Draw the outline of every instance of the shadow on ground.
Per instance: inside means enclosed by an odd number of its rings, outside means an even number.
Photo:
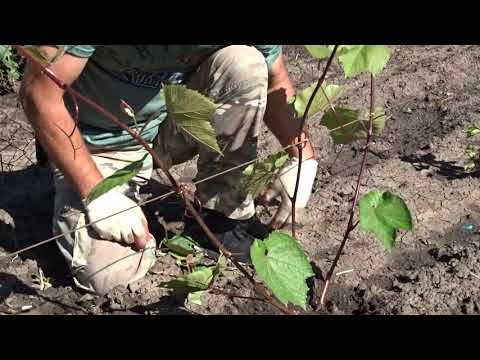
[[[418,152],[413,154],[401,156],[400,158],[401,160],[411,164],[418,171],[434,168],[436,175],[443,177],[449,180],[458,179],[463,179],[469,177],[480,177],[480,169],[470,173],[466,172],[463,167],[456,165],[457,163],[453,161],[437,160],[436,156],[430,153]]]

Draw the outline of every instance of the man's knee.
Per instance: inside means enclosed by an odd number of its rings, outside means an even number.
[[[126,287],[127,285],[144,277],[155,262],[155,239],[152,238],[145,249],[142,257],[142,252],[138,252],[119,244],[106,241],[97,241],[96,245],[94,250],[88,258],[88,262],[86,267],[76,272],[75,277],[78,286],[87,290],[103,295],[118,286]]]
[[[242,45],[231,45],[220,50],[214,55],[211,72],[213,75],[213,86],[217,83],[224,86],[223,91],[229,93],[237,89],[255,89],[255,87],[262,90],[262,94],[266,90],[268,83],[268,68],[265,58],[262,53],[252,46]],[[215,89],[220,92],[220,89]]]
[[[124,286],[143,277],[155,262],[155,253],[156,241],[152,236],[143,253],[135,250],[124,244],[100,239],[92,230],[85,227],[86,221],[85,214],[76,208],[54,219],[54,231],[64,235],[57,243],[71,270],[76,286],[84,290],[102,295],[119,286]],[[77,228],[72,234],[70,230]]]
[[[265,72],[268,71],[266,61],[264,56],[259,50],[252,46],[244,45],[231,45],[220,49],[217,53],[218,61],[237,66],[241,69],[249,68],[253,67],[261,72]]]
[[[118,286],[126,287],[131,281],[131,273],[124,271],[119,271],[114,273],[106,271],[100,272],[93,274],[89,277],[83,278],[80,276],[76,276],[75,281],[77,286],[83,289],[94,293],[98,295],[105,295],[113,289]]]
[[[228,137],[224,140],[230,144],[230,151],[235,151],[242,145],[247,137],[256,137],[259,131],[261,120],[265,111],[267,99],[268,79],[268,68],[264,55],[254,47],[245,45],[232,45],[217,51],[210,59],[208,66],[208,75],[209,81],[207,95],[216,102],[222,104],[216,111],[213,121],[217,135]],[[234,139],[229,138],[234,135]]]

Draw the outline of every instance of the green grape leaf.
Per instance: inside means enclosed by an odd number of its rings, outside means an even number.
[[[348,144],[358,140],[367,138],[369,120],[359,119],[359,111],[353,110],[346,108],[336,108],[334,113],[332,109],[325,113],[321,121],[321,123],[329,129],[335,144]],[[373,136],[380,136],[385,126],[386,117],[383,108],[377,107],[373,115]],[[368,112],[365,112],[364,118],[368,118]]]
[[[376,76],[384,69],[390,57],[389,47],[383,45],[344,45],[340,54],[339,55],[339,59],[343,67],[346,79],[364,72],[369,72]]]
[[[319,60],[327,58],[329,58],[335,46],[336,45],[304,45],[305,47],[312,57]],[[347,50],[348,50],[348,45],[339,45],[338,47],[335,55],[338,56],[342,54]]]
[[[300,307],[306,310],[306,306],[308,287],[305,280],[314,275],[313,270],[307,257],[295,239],[285,233],[277,231],[271,233],[267,239],[263,240],[255,240],[250,249],[250,253],[253,265],[258,275],[278,299],[285,304],[291,303]]]
[[[243,173],[242,183],[244,188],[247,193],[251,194],[253,198],[256,198],[266,187],[273,179],[275,175],[288,159],[289,157],[285,151],[281,151],[281,152],[271,155],[263,161],[257,162],[246,167]]]
[[[175,253],[179,255],[184,256],[195,253],[199,247],[195,241],[189,237],[180,235],[177,235],[164,241],[163,244],[170,250]]]
[[[212,278],[208,286],[209,288],[220,271],[220,269],[225,267],[226,265],[226,259],[223,254],[221,254],[217,261],[216,265],[213,267],[213,271]],[[197,291],[188,293],[187,300],[188,302],[199,305],[202,305],[202,297],[206,290],[199,290],[201,291]]]
[[[206,146],[210,149],[222,155],[223,155],[216,138],[216,134],[211,122],[215,112],[218,106],[208,98],[196,91],[189,89],[183,85],[167,85],[164,89],[164,94],[168,113],[176,123],[178,127],[188,134],[198,142]]]
[[[53,57],[50,61],[51,64],[55,63],[58,60],[66,53],[68,46],[64,45],[60,45],[59,47],[58,45],[57,51]]]
[[[391,251],[394,246],[398,229],[408,230],[412,230],[412,218],[409,210],[403,199],[397,195],[389,192],[379,191],[370,191],[362,197],[359,203],[359,207],[360,227],[362,231],[374,233],[379,241],[387,251]]]
[[[469,160],[464,166],[464,170],[468,173],[472,172],[476,169],[477,165],[475,161]]]
[[[161,283],[160,287],[172,289],[178,293],[183,294],[201,292],[205,291],[212,285],[215,278],[220,272],[221,268],[225,266],[225,258],[221,254],[215,265],[211,266],[196,266],[191,273],[186,274],[170,281]],[[202,297],[200,293],[193,296],[193,300],[198,300],[198,297]]]
[[[6,45],[0,45],[0,61],[2,61],[5,55],[6,56],[10,51],[10,46]]]
[[[37,46],[25,45],[24,48],[27,52],[39,62],[44,65],[46,65],[50,64],[50,60],[45,52],[42,50]]]
[[[325,111],[329,106],[329,102],[332,103],[343,93],[343,89],[341,86],[332,84],[328,85],[327,84],[323,84],[321,89],[318,90],[313,101],[308,114],[309,118],[322,111]],[[303,117],[307,106],[310,99],[317,84],[313,84],[308,87],[298,92],[295,97],[294,106],[296,113],[298,117]]]
[[[19,69],[20,65],[20,61],[15,59],[14,55],[12,51],[12,47],[8,45],[0,45],[0,62],[5,68],[9,84],[12,84],[20,78],[20,73]]]
[[[179,277],[170,281],[160,284],[161,287],[173,289],[178,293],[183,294],[206,290],[207,290],[210,285],[214,279],[216,266],[196,266],[192,272]]]
[[[147,153],[143,158],[137,161],[131,163],[123,168],[116,171],[111,175],[104,179],[93,188],[87,198],[87,204],[114,188],[122,185],[128,183],[132,179],[140,172],[143,167],[143,164],[148,155]]]
[[[480,134],[480,129],[476,127],[471,127],[467,129],[467,137],[469,137],[469,138],[477,135]]]
[[[307,50],[311,55],[313,57],[320,60],[321,59],[328,58],[333,50],[333,46],[331,45],[304,45]]]
[[[470,144],[470,145],[467,146],[465,150],[465,154],[467,155],[470,160],[476,160],[478,156],[478,150],[475,146]]]
[[[206,291],[195,291],[197,292],[192,292],[188,294],[187,299],[188,302],[194,304],[198,305],[202,305],[202,297],[205,292]]]

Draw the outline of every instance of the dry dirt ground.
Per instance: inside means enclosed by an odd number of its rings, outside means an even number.
[[[386,253],[372,237],[355,230],[338,265],[337,272],[349,271],[334,278],[323,313],[334,314],[476,314],[480,312],[480,238],[478,233],[468,234],[462,230],[462,223],[480,224],[480,194],[478,174],[465,174],[462,169],[466,144],[465,128],[480,123],[480,48],[476,46],[445,46],[393,46],[389,66],[377,80],[377,103],[385,106],[390,117],[383,135],[374,145],[368,159],[368,167],[362,190],[380,188],[401,194],[408,204],[414,218],[414,232],[399,235],[397,246],[392,253]],[[0,313],[20,313],[29,314],[276,314],[269,305],[258,301],[238,299],[207,293],[201,306],[186,302],[184,298],[159,287],[160,283],[181,272],[172,257],[159,253],[159,262],[148,276],[127,289],[116,289],[106,296],[89,296],[73,289],[69,273],[54,244],[50,243],[0,264]],[[47,238],[50,234],[53,189],[48,169],[36,167],[31,130],[16,102],[15,93],[0,97],[0,256]],[[318,117],[310,120],[310,130],[319,154],[320,166],[312,200],[302,220],[299,241],[321,273],[328,270],[343,235],[360,161],[360,145],[335,149],[324,130],[318,124]],[[307,86],[318,74],[317,65],[300,46],[285,46],[289,69],[296,85]],[[368,76],[361,76],[345,82],[339,66],[333,66],[327,81],[347,84],[348,91],[339,102],[360,109],[367,108]],[[254,296],[251,286],[235,271],[227,269],[218,278],[214,287],[248,296]],[[266,129],[261,139],[262,154],[279,146]],[[41,268],[52,286],[42,291],[35,282]],[[195,168],[188,164],[175,170],[178,175],[187,178],[194,176]],[[158,204],[148,209],[152,221],[156,219],[155,211],[169,208],[169,204]],[[157,193],[161,187],[153,183],[145,194]],[[259,207],[259,212],[265,219],[266,209]]]

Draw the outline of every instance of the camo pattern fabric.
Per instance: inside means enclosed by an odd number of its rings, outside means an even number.
[[[177,129],[172,119],[168,119],[160,125],[159,134],[153,146],[166,164],[173,165],[181,163],[199,155],[197,164],[198,172],[195,181],[214,175],[255,158],[257,151],[257,140],[266,106],[268,82],[268,71],[264,58],[260,52],[252,47],[238,45],[227,47],[217,52],[207,61],[200,66],[197,72],[186,86],[198,90],[220,105],[213,118],[213,123],[219,144],[224,156],[219,155],[200,145],[188,136]],[[253,200],[241,186],[242,168],[208,181],[197,186],[198,196],[204,207],[221,212],[233,219],[247,219],[253,216],[255,212]]]

